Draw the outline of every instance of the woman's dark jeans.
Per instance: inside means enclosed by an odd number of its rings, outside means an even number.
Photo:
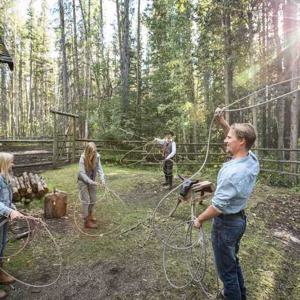
[[[246,300],[246,289],[244,285],[244,281],[242,272],[237,255],[239,250],[240,241],[246,229],[246,217],[243,213],[239,215],[221,215],[214,218],[212,230],[212,244],[214,252],[216,266],[217,268],[218,274],[224,285],[224,295],[226,300]]]
[[[0,226],[0,266],[2,266],[2,263],[4,254],[4,250],[7,242],[7,238],[8,224],[6,221],[5,223]]]

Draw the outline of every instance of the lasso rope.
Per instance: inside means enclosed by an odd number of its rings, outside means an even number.
[[[154,140],[148,141],[147,141],[143,138],[146,142],[143,146],[138,146],[130,150],[123,155],[120,160],[120,163],[124,165],[129,167],[130,166],[136,165],[148,161],[146,160],[151,154],[154,161],[161,163],[160,164],[159,168],[161,169],[165,176],[169,175],[165,172],[164,167],[164,160],[158,160],[155,153],[152,152],[153,148],[157,146],[157,142],[153,141]],[[127,164],[124,163],[124,159],[131,153],[141,148],[143,151],[141,152],[145,154],[144,155],[141,159],[131,163]],[[173,170],[176,170],[171,173],[178,175],[178,167],[177,163],[173,160],[169,159],[173,164]],[[151,146],[150,150],[147,150],[147,148],[150,144]],[[122,130],[126,132],[128,131]]]
[[[32,284],[21,280],[13,276],[2,268],[0,266],[0,270],[7,275],[13,278],[15,281],[20,283],[26,286],[36,288],[45,288],[50,286],[56,283],[59,279],[62,273],[62,256],[60,248],[56,241],[54,237],[48,228],[48,226],[42,219],[33,217],[31,216],[23,216],[25,217],[21,219],[33,220],[40,223],[42,225],[49,236],[55,247],[57,255],[58,255],[59,259],[59,272],[57,277],[51,282],[47,284],[38,285],[36,284]],[[23,246],[22,251],[26,248],[24,247]],[[29,243],[28,242],[24,244],[26,245],[25,246]],[[29,222],[28,224],[28,225],[30,229]],[[17,252],[20,253],[20,252],[21,251]]]
[[[166,194],[159,202],[155,208],[153,212],[152,223],[152,225],[157,236],[163,244],[173,249],[180,250],[188,249],[191,248],[191,244],[190,246],[179,247],[172,245],[171,245],[165,241],[164,237],[160,234],[160,231],[156,228],[155,223],[155,218],[158,210],[166,199],[167,199],[170,194],[171,194],[181,186],[182,186],[184,182],[182,182]],[[205,157],[201,167],[188,179],[191,179],[198,175],[202,170],[207,162],[209,151],[211,136],[211,132],[214,119],[215,118],[212,118],[209,129],[209,133],[206,151]]]
[[[74,222],[76,228],[80,233],[90,237],[101,237],[114,233],[121,228],[121,224],[118,225],[113,229],[97,234],[92,234],[85,231],[80,227],[77,221],[78,209],[76,209],[79,205],[77,207],[75,206],[73,214]],[[123,199],[115,192],[106,185],[105,184],[105,189],[104,193],[97,201],[93,202],[87,202],[85,203],[86,205],[95,204],[96,206],[96,203],[101,201],[101,199],[107,198],[107,196],[111,194],[112,195],[117,199],[125,206],[127,206],[127,205]],[[81,202],[80,204],[81,204],[85,202],[81,199],[80,198]],[[79,194],[79,199],[80,197],[80,192]]]
[[[27,224],[28,234],[24,243],[23,244],[23,245],[19,250],[12,254],[7,256],[4,256],[0,257],[0,259],[7,259],[8,261],[12,258],[16,256],[22,252],[26,247],[29,242],[30,238],[30,234],[31,230],[29,220],[28,222],[29,218],[25,218]],[[9,219],[7,219],[0,225],[2,226],[9,221],[7,220]]]
[[[170,239],[175,229],[172,230],[167,238],[163,237],[160,232],[155,225],[155,218],[158,210],[169,195],[175,191],[179,187],[184,183],[181,183],[161,199],[154,210],[152,220],[152,225],[157,236],[163,244],[163,268],[165,276],[168,282],[172,287],[177,288],[184,288],[188,285],[193,281],[197,282],[200,286],[205,294],[208,298],[213,298],[204,287],[202,282],[204,275],[199,277],[198,271],[193,275],[191,272],[191,281],[181,286],[175,285],[170,279],[167,273],[166,256],[167,249],[170,248],[174,250],[191,250],[199,243],[200,239],[193,243],[187,244],[185,241],[184,246],[180,247],[176,245],[171,244]],[[237,109],[227,109],[230,107],[254,95],[263,90],[267,90],[267,98],[270,86],[276,86],[280,84],[289,82],[300,78],[299,76],[298,78],[294,78],[277,83],[254,92],[247,96],[241,98],[226,106],[221,109],[221,112],[225,111],[229,112],[245,110],[250,109],[264,105],[271,102],[274,102],[280,99],[300,91],[300,89],[296,89],[279,96],[257,103],[257,104]],[[210,124],[209,128],[207,144],[206,153],[204,160],[201,166],[198,171],[193,174],[189,179],[193,178],[202,171],[207,161],[209,151],[209,147],[211,138],[211,133],[213,122],[216,116],[215,114]],[[192,216],[192,220],[190,221],[189,230],[192,230],[192,228],[194,221]],[[200,236],[202,232],[202,234],[204,239],[204,232],[202,226],[200,228]],[[204,273],[206,269],[206,254],[205,256],[205,262]],[[204,242],[201,246],[203,248],[207,248]],[[205,249],[201,250],[206,253]],[[217,281],[218,284],[218,278]]]
[[[231,104],[223,108],[222,111],[231,112],[241,111],[250,109],[264,105],[268,103],[276,101],[284,97],[288,96],[297,92],[300,91],[300,89],[296,89],[294,90],[289,92],[274,98],[272,98],[268,100],[261,102],[260,102],[256,104],[241,108],[233,109],[225,109],[227,108],[231,106],[233,105]]]

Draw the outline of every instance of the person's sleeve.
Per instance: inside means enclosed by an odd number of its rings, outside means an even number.
[[[2,193],[2,187],[0,182],[0,215],[4,216],[5,217],[9,217],[10,213],[11,213],[12,209],[7,206],[3,203],[4,201]]]
[[[226,179],[225,179],[218,185],[216,191],[212,200],[212,205],[219,211],[226,214],[227,212],[227,208],[230,204],[230,199],[234,198],[237,194],[238,193],[235,186],[230,180]]]
[[[172,151],[166,158],[166,160],[170,159],[174,157],[176,153],[176,143],[174,142],[172,142]]]
[[[82,157],[80,157],[79,164],[79,177],[84,183],[92,185],[97,185],[97,183],[91,179],[89,177],[86,173],[84,163],[84,158]]]
[[[100,157],[99,155],[97,158],[96,169],[97,167],[97,172],[99,175],[103,184],[105,184],[105,177],[103,169],[101,164]]]
[[[165,141],[164,139],[155,138],[155,140],[158,144],[163,145]]]

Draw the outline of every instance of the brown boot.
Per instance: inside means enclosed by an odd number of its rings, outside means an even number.
[[[6,298],[8,294],[7,293],[7,292],[1,289],[0,290],[0,299],[2,299]]]
[[[96,229],[99,227],[92,221],[91,220],[89,217],[85,220],[84,226],[85,228],[92,229]]]
[[[15,281],[12,276],[9,275],[5,273],[1,270],[0,271],[0,283],[6,285],[8,285],[14,283]]]
[[[89,218],[90,220],[95,223],[97,221],[96,217],[91,214],[90,213]]]

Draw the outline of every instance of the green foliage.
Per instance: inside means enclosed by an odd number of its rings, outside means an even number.
[[[282,76],[282,68],[289,70],[287,51],[282,52],[287,41],[283,32],[285,19],[278,23],[275,16],[284,12],[284,6],[276,6],[274,1],[261,2],[252,0],[230,1],[203,0],[199,1],[175,0],[150,1],[141,14],[142,23],[141,56],[141,104],[137,98],[137,72],[138,54],[136,2],[131,2],[129,32],[129,104],[128,111],[123,110],[122,77],[120,58],[123,44],[119,42],[119,33],[124,33],[124,1],[120,1],[120,24],[115,23],[112,30],[105,31],[101,17],[100,1],[96,0],[75,2],[75,17],[73,13],[73,0],[64,0],[64,9],[66,48],[68,71],[70,112],[79,114],[78,131],[80,136],[118,140],[129,138],[149,140],[162,135],[167,127],[174,131],[178,142],[196,143],[208,136],[208,127],[216,106],[224,106],[225,85],[232,90],[231,102],[248,94],[266,84],[278,81]],[[1,125],[10,136],[52,136],[53,123],[52,116],[49,112],[50,106],[63,111],[67,100],[63,98],[61,43],[61,29],[57,4],[50,12],[46,0],[39,2],[39,8],[30,0],[25,20],[19,20],[14,10],[18,2],[6,0],[0,4],[0,32],[5,27],[6,41],[15,57],[16,70],[13,75],[2,73],[1,80],[2,91],[0,95],[8,100],[1,104]],[[259,145],[276,148],[279,140],[279,107],[257,107],[256,114]],[[251,122],[255,111],[230,113],[231,122]],[[285,133],[288,137],[290,104],[286,101]],[[271,92],[269,96],[287,92],[289,86],[283,86]],[[253,95],[255,103],[265,100],[266,92]],[[228,74],[233,84],[226,82],[224,68],[230,65]],[[212,142],[220,139],[219,133],[213,131]],[[250,100],[239,103],[240,107],[249,105]],[[225,16],[229,16],[230,24],[224,24]],[[285,179],[274,180],[275,176],[270,179],[283,184]],[[60,131],[65,131],[68,124],[63,124]],[[55,35],[50,34],[52,25],[55,30]],[[112,35],[111,40],[107,42],[108,34]],[[102,11],[105,20],[107,12]],[[128,135],[123,130],[133,133]]]

